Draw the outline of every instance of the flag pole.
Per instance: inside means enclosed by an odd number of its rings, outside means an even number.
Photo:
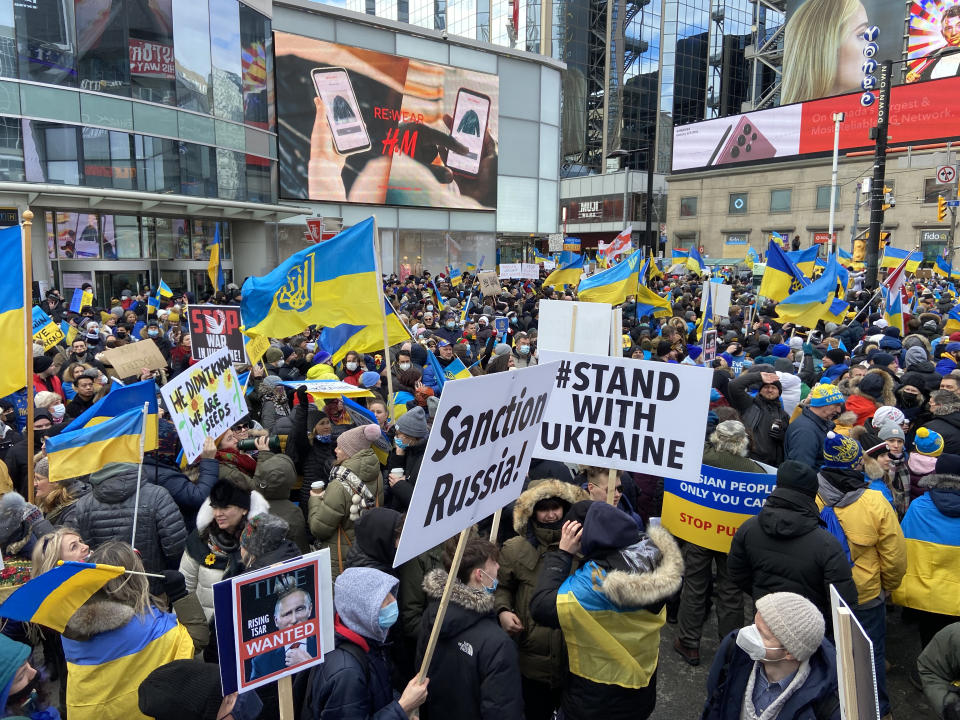
[[[34,213],[27,208],[22,214],[22,235],[21,239],[23,255],[24,316],[26,347],[25,360],[25,381],[27,412],[26,432],[27,436],[27,490],[28,502],[35,503],[34,474],[34,456],[36,449],[34,439],[34,401],[32,336],[32,263],[31,230]]]
[[[377,221],[374,216],[373,236],[375,259],[377,290],[381,312],[381,320],[384,348],[388,394],[389,399],[385,406],[388,416],[388,422],[394,422],[394,412],[393,408],[394,396],[392,373],[390,368],[391,358],[389,350],[389,333],[386,312],[386,299],[383,284],[383,276],[381,264],[381,246]]]
[[[145,401],[142,411],[142,420],[139,447],[139,460],[137,478],[137,483],[135,491],[135,502],[132,527],[132,531],[131,546],[136,550],[136,535],[139,505],[140,490],[144,453],[147,415],[149,411],[149,403]]]

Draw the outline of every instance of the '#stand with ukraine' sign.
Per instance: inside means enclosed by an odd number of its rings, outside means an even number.
[[[722,469],[702,464],[698,482],[665,478],[662,517],[662,525],[677,537],[711,550],[728,553],[734,533],[746,519],[758,513],[767,497],[776,485],[776,476],[772,474],[748,473]]]

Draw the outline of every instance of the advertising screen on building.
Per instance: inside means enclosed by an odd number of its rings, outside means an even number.
[[[906,79],[908,83],[952,77],[956,77],[960,72],[960,0],[920,0],[910,3],[910,11],[907,46],[908,72]]]
[[[753,165],[803,157],[829,156],[832,152],[834,128],[831,114],[845,112],[845,120],[840,127],[840,151],[847,152],[872,149],[874,142],[869,138],[870,129],[876,125],[877,106],[862,107],[859,92],[675,127],[672,172],[702,171],[709,168]],[[960,112],[960,77],[898,86],[892,89],[889,135],[891,147],[955,139],[957,135],[956,118]]]
[[[275,33],[279,142],[280,196],[286,199],[492,210],[496,208],[497,190],[498,104],[498,76],[282,33]]]
[[[902,0],[787,0],[781,101],[784,105],[862,90],[864,51],[867,41],[862,35],[868,28],[875,27],[879,30],[872,58],[878,63],[888,60],[902,60],[905,13],[906,5]],[[895,66],[895,83],[901,76],[899,66]]]

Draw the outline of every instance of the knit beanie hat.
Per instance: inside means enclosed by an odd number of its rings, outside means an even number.
[[[279,386],[283,381],[279,376],[267,375],[261,382],[261,387],[265,387],[272,390]]]
[[[719,423],[716,427],[715,434],[718,440],[725,443],[734,443],[742,440],[746,438],[746,431],[745,427],[740,421],[734,420],[729,420]]]
[[[862,450],[859,443],[855,439],[847,437],[831,431],[827,435],[824,441],[823,454],[824,459],[823,468],[854,469],[862,459]]]
[[[342,623],[349,629],[363,636],[382,643],[386,640],[389,628],[382,628],[378,622],[380,607],[388,593],[396,595],[399,581],[391,575],[371,567],[351,567],[344,570],[334,581],[334,607]]]
[[[29,657],[31,653],[30,646],[13,640],[4,635],[0,634],[0,708],[5,709],[11,684],[18,670]]]
[[[837,404],[843,404],[845,401],[844,397],[837,387],[831,384],[821,383],[813,387],[809,393],[810,407],[822,407]]]
[[[581,538],[581,553],[586,558],[592,558],[603,555],[610,550],[619,550],[638,542],[640,533],[636,524],[628,514],[604,502],[594,502],[587,507]]]
[[[844,364],[846,359],[846,355],[844,351],[838,348],[833,349],[829,350],[825,353],[825,357],[831,360],[835,365]]]
[[[375,386],[379,381],[381,376],[377,372],[371,371],[366,371],[361,374],[360,379],[360,385],[365,388],[370,388]]]
[[[925,427],[921,427],[916,431],[914,445],[916,452],[922,455],[933,457],[937,457],[943,452],[944,444],[944,440],[940,434]]]
[[[899,425],[890,423],[884,423],[879,426],[878,436],[881,440],[898,439],[905,441],[905,433]]]
[[[428,430],[425,413],[422,407],[416,407],[403,414],[396,422],[396,429],[405,435],[415,438],[425,438],[428,434]]]
[[[878,372],[870,372],[863,377],[858,386],[861,392],[873,398],[878,399],[881,397],[883,390],[883,379]]]
[[[892,424],[901,425],[906,422],[906,418],[904,414],[899,408],[892,406],[881,406],[875,411],[872,422],[875,428],[879,428],[883,424]]]
[[[813,603],[800,595],[789,592],[776,592],[764,596],[756,601],[756,609],[774,636],[780,641],[784,648],[800,662],[807,660],[817,651],[823,639],[825,630],[825,622],[821,613]]]
[[[494,355],[497,356],[504,355],[508,355],[511,353],[511,349],[509,345],[505,343],[498,343],[494,349]]]
[[[692,360],[697,360],[702,354],[703,350],[700,346],[692,345],[687,345],[688,357]]]
[[[263,358],[264,362],[273,363],[283,360],[283,355],[282,351],[278,348],[274,347],[269,347],[264,353]]]
[[[350,458],[363,450],[368,449],[372,443],[376,441],[380,436],[380,430],[376,424],[367,424],[360,426],[351,428],[340,435],[337,441],[337,447]]]
[[[138,706],[143,714],[157,720],[216,720],[222,699],[218,665],[195,660],[176,660],[154,669],[141,683],[138,690]]]
[[[816,497],[818,490],[817,472],[812,468],[795,460],[786,460],[778,467],[776,485],[779,488],[791,489],[802,493],[812,498]]]
[[[935,460],[935,473],[940,474],[956,475],[960,476],[960,455],[948,453],[943,453]]]
[[[893,355],[885,352],[876,352],[872,354],[871,359],[872,364],[879,367],[887,367],[893,363],[895,359]]]
[[[789,346],[781,343],[776,345],[771,349],[771,353],[774,357],[783,358],[789,357],[790,350]]]
[[[44,355],[33,358],[33,365],[34,373],[42,373],[51,367],[53,363],[53,359],[51,357]]]
[[[210,505],[215,508],[223,508],[232,505],[246,510],[250,510],[251,500],[250,492],[243,489],[231,482],[226,480],[218,480],[211,489],[209,497]]]
[[[916,345],[908,348],[905,352],[905,360],[904,365],[907,369],[914,365],[922,363],[928,360],[927,350],[922,346]]]
[[[240,546],[245,549],[252,557],[258,558],[277,549],[283,541],[289,529],[289,525],[286,520],[270,513],[262,513],[249,519],[240,537]]]

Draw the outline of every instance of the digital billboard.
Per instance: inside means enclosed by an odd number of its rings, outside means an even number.
[[[862,90],[865,39],[862,34],[871,26],[879,29],[873,59],[880,63],[886,60],[902,60],[906,4],[903,0],[787,0],[781,97],[781,104],[789,104]],[[895,66],[895,82],[901,77],[899,66]]]
[[[753,165],[803,157],[828,156],[832,154],[834,129],[832,113],[845,112],[845,120],[840,126],[839,146],[842,153],[873,149],[874,141],[869,138],[870,129],[876,125],[877,106],[862,107],[859,92],[674,127],[672,172],[676,173],[705,170],[710,168]],[[892,89],[889,131],[890,147],[957,139],[957,120],[960,116],[960,77],[898,86]]]
[[[286,199],[488,210],[496,209],[498,148],[498,76],[279,32],[275,34],[279,152],[280,196]]]
[[[909,70],[905,81],[909,83],[957,76],[960,72],[960,18],[960,0],[920,0],[910,3],[910,13],[907,44],[907,57]]]

